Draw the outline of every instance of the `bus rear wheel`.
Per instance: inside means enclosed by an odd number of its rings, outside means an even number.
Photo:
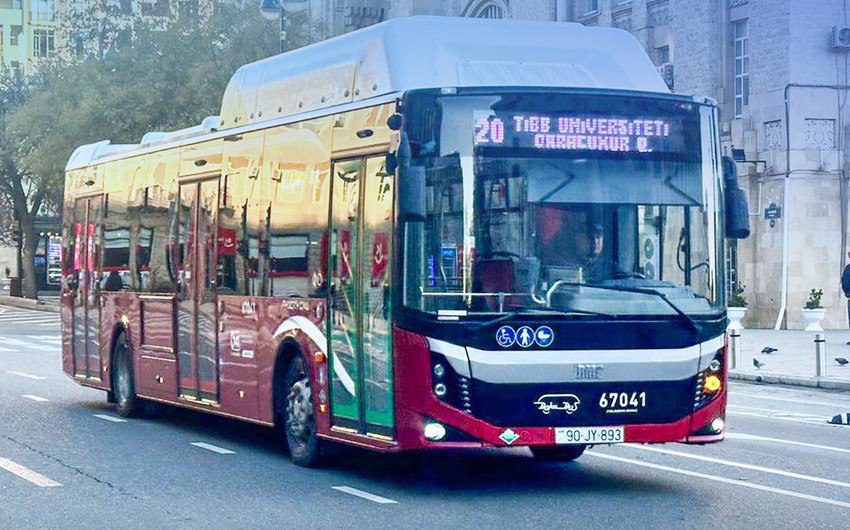
[[[583,454],[587,446],[583,445],[565,445],[561,446],[534,446],[530,447],[532,453],[535,459],[542,461],[554,461],[567,462],[575,460]]]
[[[283,388],[284,396],[284,434],[292,462],[302,467],[314,467],[320,463],[321,455],[321,444],[318,439],[309,377],[303,357],[297,355],[289,365]]]
[[[112,369],[112,392],[117,413],[123,417],[130,417],[135,415],[140,407],[140,401],[135,392],[133,372],[132,354],[124,333],[121,333],[116,340],[113,352]]]

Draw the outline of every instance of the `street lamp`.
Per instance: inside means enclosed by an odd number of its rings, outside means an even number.
[[[261,0],[259,7],[260,12],[265,19],[272,21],[278,19],[280,20],[280,53],[286,52],[286,35],[285,26],[286,28],[285,14],[299,12],[307,8],[309,0]]]

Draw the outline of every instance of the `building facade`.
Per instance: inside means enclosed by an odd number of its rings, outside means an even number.
[[[55,37],[57,26],[56,12],[54,0],[0,0],[0,60],[9,68],[22,74],[27,74],[37,69],[39,63],[52,59],[56,53]]]

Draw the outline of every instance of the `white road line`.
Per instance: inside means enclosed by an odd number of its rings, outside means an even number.
[[[220,454],[235,454],[235,451],[233,451],[220,447],[210,444],[202,442],[192,442],[191,445],[214,452]]]
[[[760,395],[756,394],[740,393],[733,391],[730,395],[731,398],[740,397],[755,398],[773,401],[784,402],[799,404],[805,404],[830,407],[843,407],[850,406],[850,404],[838,402],[834,403],[828,403],[824,402],[803,400]]]
[[[94,414],[93,416],[101,419],[115,423],[125,423],[128,421],[127,420],[113,416],[105,414]]]
[[[712,475],[687,470],[611,455],[589,451],[584,454],[599,458],[664,471],[687,476],[701,478],[707,480],[724,483],[777,494],[850,509],[850,503],[836,500],[768,486]]]
[[[53,317],[41,315],[29,315],[27,316],[21,316],[5,318],[0,316],[0,323],[28,323],[40,321],[58,321],[62,320],[58,317]]]
[[[803,419],[780,416],[733,410],[727,410],[728,414],[763,418],[765,419],[769,419],[799,423],[810,425],[821,425],[827,427],[841,427],[839,426],[830,424],[826,422],[827,418],[820,418],[811,420],[809,419]]]
[[[735,406],[729,405],[726,410],[739,411],[752,411],[766,413],[772,417],[779,418],[791,418],[804,419],[821,422],[826,421],[829,417],[819,415],[804,413],[785,412],[755,407]]]
[[[628,447],[635,449],[669,455],[722,465],[766,473],[839,487],[850,488],[850,483],[785,471],[777,469],[731,461],[710,457],[653,447],[637,445],[627,444]]]
[[[12,346],[17,346],[19,350],[27,351],[27,349],[32,350],[36,350],[50,352],[56,352],[56,346],[50,346],[4,337],[0,337],[0,343]]]
[[[761,436],[741,433],[732,433],[726,432],[726,438],[730,439],[734,439],[758,441],[764,441],[812,448],[843,453],[850,454],[850,449],[841,448],[822,445],[796,441]]]
[[[45,380],[48,378],[44,377],[30,374],[16,371],[8,371],[5,373],[34,380]]]
[[[25,394],[27,395],[23,395],[23,397],[37,402],[47,402],[50,401],[46,398],[45,398],[35,395],[29,394]]]
[[[397,504],[397,501],[376,495],[360,490],[346,486],[334,486],[332,489],[368,500],[381,504]]]
[[[28,335],[27,337],[35,340],[48,341],[61,341],[62,339],[61,335]]]
[[[8,459],[0,457],[0,468],[4,469],[40,487],[59,487],[61,484]]]

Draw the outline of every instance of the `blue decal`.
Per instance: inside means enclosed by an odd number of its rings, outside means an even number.
[[[534,333],[532,329],[528,326],[522,326],[517,330],[516,335],[516,340],[517,344],[523,348],[527,348],[534,344]]]
[[[508,348],[514,344],[516,339],[516,333],[514,329],[510,326],[502,326],[497,330],[496,335],[496,340],[499,345],[504,348]]]
[[[554,339],[554,334],[551,328],[547,326],[541,326],[536,329],[535,335],[535,340],[539,346],[544,348],[549,347],[553,343]]]

